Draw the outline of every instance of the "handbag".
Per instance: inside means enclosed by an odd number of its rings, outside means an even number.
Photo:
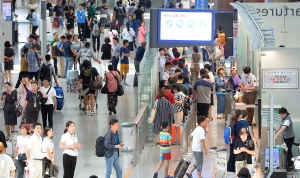
[[[48,96],[47,98],[42,98],[44,97],[40,98],[40,102],[43,106],[48,100]],[[49,92],[51,88],[51,85],[46,94],[48,95]]]
[[[22,161],[27,160],[26,154],[24,153],[20,153],[22,154],[18,154],[18,161]]]
[[[93,81],[92,78],[92,68],[90,68],[90,72],[91,70],[90,75],[90,79],[89,88],[93,90],[98,90],[102,88],[103,87],[102,82],[102,78],[100,78],[100,81]]]
[[[156,110],[158,101],[158,98],[155,102],[153,107],[149,118],[148,119],[148,123],[151,123],[149,124],[154,123],[155,118],[156,114]]]
[[[102,95],[103,94],[107,94],[108,92],[107,83],[107,79],[106,82],[102,89],[101,90]]]
[[[134,49],[135,48],[137,48],[135,36],[133,36],[130,34],[130,30],[129,32],[127,28],[128,33],[129,33],[133,40]]]
[[[22,115],[22,111],[23,109],[21,105],[19,104],[21,103],[17,103],[16,108],[15,106],[15,111],[16,117],[20,117]]]
[[[124,94],[124,90],[122,85],[120,85],[118,80],[116,76],[111,72],[117,82],[118,85],[116,94],[119,96],[125,95]]]
[[[26,18],[26,20],[30,20],[32,18],[32,14],[29,13]]]
[[[58,177],[59,171],[59,167],[55,165],[53,165],[50,163],[49,163],[46,168],[45,173],[45,175],[52,177]]]

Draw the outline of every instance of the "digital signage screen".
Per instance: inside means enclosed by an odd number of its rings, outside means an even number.
[[[157,42],[160,43],[176,44],[180,43],[189,44],[212,44],[214,41],[214,10],[194,9],[158,9],[158,37]]]
[[[12,21],[12,2],[7,2],[3,1],[2,4],[2,12],[5,18],[5,21]]]

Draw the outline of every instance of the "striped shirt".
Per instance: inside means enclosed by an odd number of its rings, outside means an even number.
[[[170,141],[172,137],[171,136],[168,132],[164,131],[162,131],[162,133],[161,131],[159,135],[160,137],[160,152],[163,153],[170,153],[171,151],[170,145],[169,142]]]

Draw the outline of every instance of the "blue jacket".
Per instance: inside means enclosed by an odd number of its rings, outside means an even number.
[[[130,29],[131,27],[134,31],[136,35],[137,33],[138,28],[135,20],[131,20],[133,21],[129,21],[130,25]]]
[[[115,145],[116,145],[115,143],[115,139],[114,134],[115,134],[111,129],[105,136],[104,147],[105,145],[106,151],[105,156],[106,158],[110,158],[114,153]],[[120,142],[120,140],[119,135],[117,130],[116,133],[117,134],[119,139],[119,144]],[[118,156],[119,154],[119,148],[118,150]]]
[[[226,85],[224,80],[221,79],[219,75],[217,77],[216,75],[215,82],[216,88],[216,92],[222,92],[222,89],[225,89],[225,85]]]

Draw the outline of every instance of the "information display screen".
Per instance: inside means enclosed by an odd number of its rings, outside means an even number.
[[[214,11],[210,10],[194,9],[193,10],[187,9],[158,9],[158,43],[191,43],[196,44],[194,43],[205,44],[212,44],[214,40]]]
[[[7,21],[12,21],[12,2],[4,2],[6,1],[2,2],[2,12],[4,16],[6,22]]]

